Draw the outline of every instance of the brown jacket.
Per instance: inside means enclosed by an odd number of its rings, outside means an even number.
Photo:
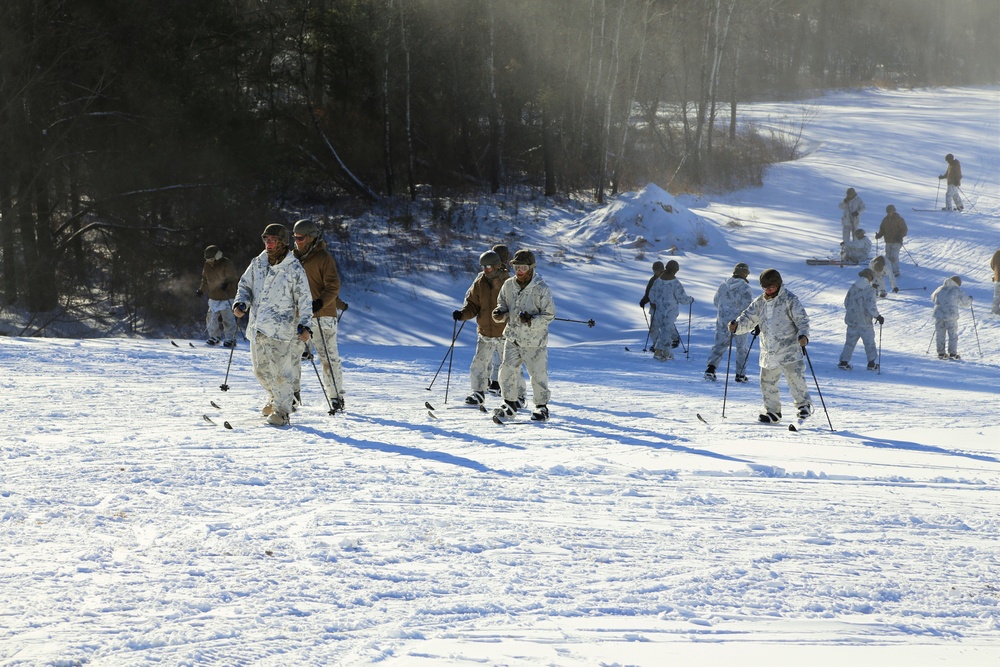
[[[305,270],[313,300],[322,300],[323,304],[321,308],[312,315],[316,317],[337,317],[337,308],[339,301],[340,280],[335,260],[327,250],[325,241],[319,239],[302,255],[296,249],[295,253]]]
[[[993,282],[1000,282],[1000,249],[998,249],[992,257],[990,262],[990,266],[993,271]]]
[[[462,321],[476,318],[478,333],[486,337],[497,338],[502,336],[506,325],[505,321],[497,324],[492,318],[492,312],[496,307],[501,287],[509,277],[508,271],[501,269],[495,269],[492,278],[487,279],[482,272],[478,275],[465,295],[465,302],[462,309]]]
[[[904,237],[908,234],[908,229],[904,219],[897,213],[893,212],[884,217],[875,236],[876,240],[884,238],[886,243],[895,243],[902,244]]]
[[[942,176],[946,181],[948,185],[961,186],[962,174],[960,162],[957,158],[953,158],[946,169],[945,173]]]
[[[206,260],[203,267],[199,290],[206,294],[208,298],[218,300],[230,300],[235,297],[240,277],[230,260],[226,257],[216,260]]]

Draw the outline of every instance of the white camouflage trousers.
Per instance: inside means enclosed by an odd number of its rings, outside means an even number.
[[[487,337],[478,333],[477,346],[470,367],[470,375],[471,391],[486,393],[491,380],[499,378],[499,364],[494,361],[495,357],[502,360],[502,356],[504,341],[503,337]],[[518,396],[523,398],[526,389],[523,377],[519,371],[518,375]]]
[[[849,362],[852,356],[859,338],[863,343],[867,362],[874,362],[877,357],[877,349],[875,338],[874,327],[870,325],[860,327],[848,326],[847,331],[845,345],[840,356],[840,361],[845,362]]]
[[[898,277],[900,276],[899,254],[902,247],[902,243],[890,243],[886,242],[885,257],[893,276]]]
[[[235,341],[237,328],[235,316],[232,309],[233,302],[229,300],[222,300],[208,299],[208,311],[206,317],[206,325],[208,336],[212,338]]]
[[[805,361],[801,359],[794,362],[773,368],[760,368],[760,386],[762,391],[764,412],[781,413],[781,406],[779,384],[780,379],[783,373],[796,408],[806,405],[811,406],[811,400],[805,378]]]
[[[279,415],[290,415],[293,398],[293,387],[296,371],[300,363],[301,343],[297,340],[285,341],[272,338],[255,331],[251,346],[251,358],[254,374],[268,395],[268,402]]]
[[[994,294],[992,306],[991,311],[994,314],[1000,315],[1000,281],[994,283]]]
[[[524,382],[521,372],[521,364],[525,365],[531,381],[533,398],[536,406],[544,405],[548,403],[550,396],[548,384],[547,361],[547,347],[523,348],[512,341],[507,340],[504,345],[499,380],[501,386],[502,398],[506,401],[514,401],[523,396],[524,388]]]
[[[960,209],[963,205],[959,193],[959,187],[952,184],[948,184],[945,199],[945,208],[950,211],[954,209]]]
[[[952,355],[958,354],[958,319],[935,319],[936,347],[938,355],[946,354],[946,337],[947,339],[947,354]]]
[[[337,339],[337,319],[331,316],[327,317],[314,318],[313,323],[314,329],[311,341],[315,344],[316,353],[313,358],[320,360],[322,381],[326,394],[331,400],[343,397],[345,393],[343,380],[341,359],[339,355]],[[294,386],[295,392],[300,392],[301,386],[301,362],[296,367]],[[302,344],[306,347],[298,347],[300,358],[303,350],[308,350],[308,344]]]
[[[735,356],[736,367],[734,372],[738,375],[745,375],[748,353],[748,334],[732,335],[728,328],[728,322],[717,318],[715,337],[715,341],[708,360],[708,365],[718,367],[724,356],[729,352],[730,344],[730,337],[732,337],[732,352]]]

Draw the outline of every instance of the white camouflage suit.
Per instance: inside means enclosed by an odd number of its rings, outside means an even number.
[[[879,256],[871,260],[869,267],[873,273],[874,277],[871,285],[880,297],[885,297],[890,287],[894,291],[898,289],[897,283],[893,274],[889,269],[884,257],[879,262]]]
[[[536,406],[546,405],[550,398],[547,367],[547,350],[548,326],[554,320],[556,312],[552,292],[534,269],[530,279],[522,288],[518,283],[516,275],[511,277],[501,287],[493,317],[496,322],[506,322],[503,334],[504,341],[502,360],[499,375],[502,397],[506,401],[513,402],[518,399],[518,380],[522,363],[526,366],[532,386],[533,399]],[[523,323],[519,316],[523,312],[531,316],[530,323]]]
[[[235,302],[245,304],[249,309],[247,333],[251,343],[251,359],[255,375],[268,394],[268,402],[277,414],[287,416],[291,413],[296,368],[301,362],[301,344],[298,338],[298,326],[312,328],[311,306],[312,300],[305,270],[290,250],[280,262],[273,266],[269,264],[266,250],[252,260],[240,280]]]
[[[805,379],[805,364],[804,355],[798,340],[799,336],[809,336],[809,318],[797,297],[782,285],[774,299],[768,299],[763,295],[758,296],[736,320],[737,327],[734,334],[746,334],[756,326],[760,326],[760,383],[765,413],[782,414],[778,383],[783,373],[796,407],[811,406],[811,400]]]
[[[842,238],[845,245],[854,239],[854,232],[860,225],[860,215],[865,209],[865,205],[860,196],[856,195],[850,199],[845,198],[837,206],[842,212],[841,222],[842,226]]]
[[[863,342],[867,360],[870,364],[876,361],[877,355],[874,327],[872,322],[874,318],[880,317],[876,303],[875,290],[867,278],[860,276],[849,289],[844,300],[844,305],[846,310],[844,320],[847,325],[846,341],[840,357],[840,362],[849,362],[859,339]]]
[[[936,342],[936,348],[939,356],[946,353],[946,336],[947,338],[947,354],[951,356],[958,356],[958,323],[960,311],[972,305],[972,298],[961,289],[957,280],[952,276],[944,280],[942,285],[932,293],[931,299],[934,304],[933,315],[935,320]]]
[[[672,359],[671,343],[676,331],[675,322],[679,313],[679,304],[687,305],[693,303],[694,299],[687,295],[681,283],[675,277],[667,278],[662,277],[665,273],[655,281],[650,291],[650,302],[656,307],[652,314],[653,324],[653,330],[656,335],[653,344],[653,349],[663,358]]]
[[[736,318],[749,306],[753,299],[752,291],[746,279],[736,276],[732,276],[720,285],[712,301],[718,310],[715,335],[715,341],[708,360],[708,365],[717,367],[723,356],[729,350],[730,338],[737,356],[737,366],[735,371],[737,375],[745,375],[748,353],[748,334],[733,335],[728,328],[728,323]]]

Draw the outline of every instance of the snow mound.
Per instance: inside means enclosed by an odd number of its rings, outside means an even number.
[[[675,249],[686,252],[701,250],[722,251],[728,245],[714,223],[692,212],[677,202],[673,196],[654,184],[648,184],[641,191],[621,194],[614,202],[587,215],[578,222],[574,229],[569,230],[569,235],[578,243],[588,243],[595,247],[607,245],[619,248]]]

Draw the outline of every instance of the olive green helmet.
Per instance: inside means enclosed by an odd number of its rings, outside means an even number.
[[[318,238],[320,234],[319,228],[313,220],[309,219],[300,219],[294,225],[293,230],[293,234],[307,237]]]

